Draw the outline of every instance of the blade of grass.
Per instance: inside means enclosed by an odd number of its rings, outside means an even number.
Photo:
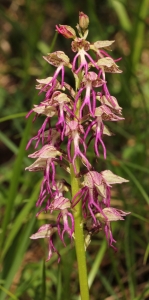
[[[130,293],[131,299],[133,299],[135,298],[135,294],[136,288],[135,281],[134,277],[135,271],[133,268],[133,263],[132,259],[133,253],[132,244],[133,236],[131,228],[131,217],[129,216],[125,221],[125,255],[126,264],[127,266],[128,282]]]
[[[0,290],[1,290],[7,295],[11,297],[11,299],[18,300],[19,300],[17,297],[8,290],[6,289],[2,286],[0,286]]]
[[[7,228],[7,226],[10,220],[11,216],[12,209],[14,204],[14,201],[16,196],[19,183],[22,166],[22,162],[24,157],[25,151],[25,149],[27,142],[31,126],[32,120],[32,118],[29,118],[21,141],[18,155],[16,158],[13,171],[10,185],[8,198],[6,206],[6,208],[2,225],[1,245],[2,246],[3,244]]]
[[[18,216],[15,220],[12,227],[11,231],[10,231],[8,236],[6,240],[3,248],[2,251],[1,259],[3,259],[3,258],[7,252],[10,247],[11,244],[14,239],[22,226],[23,221],[29,214],[29,213],[31,210],[37,199],[37,198],[39,191],[40,186],[40,182],[38,182],[34,188],[33,192],[29,200],[22,210],[21,211]]]
[[[18,154],[15,161],[14,165],[13,172],[11,180],[10,185],[7,202],[5,210],[4,218],[2,224],[2,233],[0,239],[1,239],[0,242],[1,247],[2,247],[4,240],[7,228],[7,226],[9,223],[11,216],[11,212],[13,208],[14,203],[17,192],[18,187],[19,183],[22,166],[22,162],[24,158],[25,150],[26,145],[28,140],[29,135],[32,122],[32,118],[30,116],[27,121],[27,122],[20,145]],[[37,99],[36,95],[33,99],[33,103],[36,103]]]
[[[0,118],[0,123],[10,120],[14,119],[19,118],[25,117],[27,114],[27,112],[21,112],[23,113],[18,113],[10,115]]]
[[[62,288],[62,276],[61,272],[62,274],[61,269],[59,265],[58,269],[58,273],[57,286],[56,300],[61,300]]]
[[[143,260],[143,264],[146,264],[147,260],[149,256],[149,244],[148,244],[145,252]]]
[[[33,229],[33,227],[35,222],[35,218],[31,217],[22,231],[22,232],[19,236],[19,240],[17,244],[17,252],[11,254],[15,254],[14,255],[14,257],[12,256],[12,264],[10,265],[8,270],[9,270],[5,280],[4,288],[7,289],[9,289],[16,273],[20,266],[22,261],[22,259],[30,241],[29,238],[30,235]],[[3,300],[4,300],[6,295],[4,291],[2,291],[2,292],[0,295],[0,299]]]
[[[149,296],[149,286],[147,285],[139,296],[133,299],[134,300],[136,300],[149,299],[145,297]]]
[[[73,247],[69,253],[69,254],[64,255],[61,257],[62,273],[62,291],[61,298],[67,300],[69,300],[70,299],[72,295],[71,294],[71,285],[70,287],[71,276],[73,269],[75,257],[75,252]],[[66,238],[66,244],[69,244],[69,242]],[[59,248],[61,247],[60,245]]]
[[[107,243],[105,239],[102,243],[100,248],[97,254],[91,269],[88,276],[88,281],[89,287],[90,289],[96,276],[98,272],[100,265],[102,261],[107,247]]]
[[[132,28],[131,22],[127,13],[127,9],[126,11],[124,4],[122,2],[115,0],[110,0],[109,3],[114,9],[119,19],[119,21],[121,25],[121,26],[125,31],[130,32]]]
[[[42,291],[41,296],[42,294],[42,300],[44,300],[46,295],[46,271],[45,264],[45,260],[43,260],[42,265]]]
[[[149,220],[145,218],[140,215],[137,214],[133,212],[131,212],[131,215],[140,220],[144,222],[149,223]]]
[[[145,21],[146,18],[148,14],[148,10],[149,0],[143,0],[139,2],[138,3],[138,12],[136,17],[137,17],[135,25],[133,28],[134,28],[133,38],[132,40],[133,42],[131,54],[132,60],[132,70],[134,69],[138,62],[140,58],[142,48],[144,40],[145,26],[146,26]]]
[[[121,296],[122,294],[122,299],[126,299],[127,298],[126,296],[125,289],[122,279],[122,274],[120,274],[119,269],[119,262],[116,258],[115,255],[116,254],[112,252],[114,251],[109,251],[110,253],[110,259],[112,267],[112,271],[115,278],[117,282],[117,285],[119,289]],[[120,225],[116,224],[115,228],[117,225],[117,227]]]
[[[149,168],[143,167],[137,164],[129,162],[130,161],[125,161],[121,159],[119,159],[111,153],[112,152],[107,151],[109,157],[106,158],[106,160],[112,163],[112,161],[116,161],[119,165],[121,167],[126,165],[127,166],[133,169],[141,171],[146,173],[149,174]],[[93,155],[93,152],[89,152],[88,155],[88,157],[93,157],[94,153]],[[100,159],[104,160],[104,158],[102,154],[100,154]]]
[[[110,296],[113,295],[113,299],[115,300],[119,300],[118,297],[115,292],[108,280],[102,273],[99,269],[98,272],[98,274],[101,281],[101,282],[105,288],[107,292],[108,292]]]
[[[124,171],[128,174],[129,178],[133,181],[137,188],[140,192],[143,197],[147,203],[148,205],[149,203],[149,198],[146,192],[141,184],[133,174],[127,167],[123,165],[124,166],[121,166]]]
[[[0,139],[3,143],[6,147],[7,145],[7,148],[11,150],[14,154],[18,154],[19,149],[18,148],[6,135],[1,132],[0,133]]]

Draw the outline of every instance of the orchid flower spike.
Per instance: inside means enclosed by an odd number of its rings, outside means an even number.
[[[128,182],[125,179],[115,174],[110,170],[100,170],[100,163],[98,167],[98,159],[103,151],[104,160],[107,155],[105,135],[111,136],[112,134],[107,125],[108,122],[119,122],[123,120],[122,109],[119,105],[117,100],[109,91],[107,79],[107,73],[118,74],[122,72],[117,64],[118,59],[114,60],[108,52],[114,41],[97,41],[93,43],[87,40],[89,22],[89,18],[85,13],[79,12],[79,20],[75,30],[71,27],[67,25],[56,25],[56,31],[65,38],[71,40],[71,47],[73,58],[71,59],[62,51],[56,51],[43,56],[44,60],[55,68],[53,75],[43,79],[37,79],[37,83],[36,88],[43,97],[42,101],[38,104],[34,105],[31,111],[26,115],[34,114],[33,122],[42,115],[43,123],[36,134],[29,141],[26,148],[28,149],[33,141],[36,151],[27,156],[35,161],[25,169],[31,172],[40,172],[43,176],[36,206],[40,208],[36,216],[45,213],[49,216],[54,215],[55,224],[48,222],[46,217],[46,224],[40,227],[37,232],[32,235],[30,239],[36,239],[45,238],[48,242],[48,256],[47,261],[51,259],[53,253],[57,253],[59,263],[60,255],[55,245],[53,236],[57,235],[65,247],[66,243],[66,235],[72,243],[73,238],[76,244],[78,239],[75,227],[78,221],[77,215],[81,216],[81,224],[77,227],[84,225],[84,229],[87,233],[85,240],[85,250],[90,242],[92,235],[102,231],[106,238],[109,246],[116,250],[115,244],[116,242],[112,235],[111,222],[117,222],[124,219],[129,213],[125,212],[121,209],[111,206],[111,190],[113,185]],[[67,81],[66,73],[69,68],[73,77],[75,90]],[[93,150],[87,151],[92,140],[93,142]],[[93,155],[94,159],[90,160]],[[96,160],[97,164],[93,164]]]

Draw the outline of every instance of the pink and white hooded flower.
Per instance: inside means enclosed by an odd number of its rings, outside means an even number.
[[[99,87],[103,85],[103,81],[99,78],[95,72],[88,72],[82,81],[81,87],[78,92],[75,100],[74,107],[74,111],[76,111],[76,108],[78,100],[80,97],[83,91],[86,90],[84,99],[80,108],[80,119],[82,118],[83,114],[83,109],[85,106],[86,105],[88,106],[89,112],[92,117],[94,117],[96,105],[96,93],[95,88]]]
[[[83,126],[78,123],[78,121],[71,121],[67,124],[66,128],[65,135],[68,136],[68,141],[67,148],[68,158],[71,163],[72,163],[74,170],[75,174],[77,174],[77,170],[76,168],[75,161],[77,157],[80,157],[82,162],[87,168],[89,170],[91,167],[91,165],[86,157],[86,146],[81,136],[81,134],[84,134]],[[73,156],[72,158],[71,152],[71,148],[72,142],[74,146],[74,151]],[[84,153],[82,153],[82,152],[79,145],[80,143],[82,144],[84,149]]]

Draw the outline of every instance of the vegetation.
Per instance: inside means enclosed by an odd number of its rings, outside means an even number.
[[[149,223],[148,219],[149,203],[149,189],[148,185],[149,171],[148,165],[149,157],[148,127],[149,105],[148,99],[149,59],[148,0],[121,0],[87,0],[85,6],[78,0],[74,1],[64,0],[55,1],[47,0],[20,0],[6,1],[2,0],[0,6],[0,22],[2,30],[0,37],[0,68],[1,72],[0,85],[0,106],[1,110],[0,125],[0,159],[1,169],[0,182],[1,230],[0,234],[1,256],[0,299],[39,300],[79,299],[78,272],[73,244],[64,248],[60,251],[62,261],[57,265],[57,255],[53,256],[50,261],[45,263],[47,255],[47,245],[45,240],[32,241],[28,238],[42,226],[49,215],[42,215],[35,219],[36,212],[35,205],[37,200],[42,176],[41,174],[32,174],[24,170],[31,162],[25,149],[29,138],[35,134],[43,120],[37,120],[32,127],[32,117],[26,120],[25,116],[35,103],[39,103],[43,96],[39,97],[34,87],[36,83],[36,78],[44,78],[52,75],[54,69],[42,59],[42,55],[58,50],[68,51],[68,41],[54,33],[56,24],[69,24],[73,28],[78,20],[78,12],[83,11],[90,17],[90,32],[89,37],[91,42],[98,40],[115,40],[112,56],[116,58],[123,57],[118,63],[124,73],[107,77],[109,90],[118,100],[120,105],[123,109],[125,120],[118,123],[109,124],[111,131],[117,134],[104,140],[108,149],[106,162],[100,159],[100,169],[109,169],[118,175],[128,179],[129,183],[114,188],[112,194],[112,202],[113,206],[131,213],[124,222],[116,222],[112,228],[117,241],[118,252],[114,253],[112,249],[108,248],[107,243],[102,233],[94,236],[87,250],[87,259],[91,300],[101,299],[110,300],[137,300],[148,299],[149,295],[148,272],[149,268],[148,261],[149,250],[148,237]],[[98,163],[93,158],[92,144],[89,149],[93,165]],[[56,245],[60,249],[58,240],[54,240]],[[68,82],[72,78],[68,75]]]

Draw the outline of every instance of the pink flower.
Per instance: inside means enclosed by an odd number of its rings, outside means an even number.
[[[44,224],[46,225],[41,226],[36,233],[31,236],[30,239],[31,239],[48,238],[49,242],[49,246],[48,257],[46,261],[50,260],[53,254],[53,253],[57,253],[58,257],[58,263],[60,260],[60,255],[54,246],[53,241],[52,235],[53,237],[53,235],[57,230],[56,226],[53,227],[53,226],[49,224]]]
[[[84,132],[83,127],[77,122],[79,121],[70,121],[67,125],[65,135],[68,136],[68,141],[67,148],[68,158],[70,162],[72,162],[74,169],[74,170],[77,175],[77,171],[76,167],[75,162],[77,156],[81,158],[83,164],[89,169],[91,168],[91,166],[88,160],[85,155],[86,155],[86,146],[83,140],[80,135],[85,133]],[[74,144],[74,150],[73,159],[71,156],[71,147],[72,141]],[[83,146],[84,150],[84,155],[80,149],[79,144],[80,142]]]
[[[37,160],[32,164],[28,167],[27,166],[26,170],[33,171],[39,171],[43,170],[44,171],[44,175],[43,186],[44,186],[46,182],[47,191],[52,195],[52,193],[50,183],[51,182],[54,187],[55,185],[55,164],[57,164],[57,160],[56,156],[60,156],[61,154],[54,146],[50,145],[45,145],[39,150],[28,156],[32,158],[37,158]]]
[[[87,105],[89,109],[89,112],[92,117],[94,117],[96,104],[96,94],[95,87],[98,87],[103,85],[103,81],[99,78],[95,72],[88,72],[82,81],[82,86],[78,92],[78,93],[75,100],[74,111],[76,110],[77,103],[79,98],[84,90],[86,89],[86,91],[84,99],[80,109],[80,118],[82,118],[83,110],[84,106]]]
[[[56,67],[57,67],[57,69],[54,74],[53,78],[51,80],[44,88],[44,89],[49,85],[51,85],[51,88],[47,91],[46,96],[46,100],[49,96],[50,98],[51,93],[55,87],[57,83],[57,78],[60,72],[61,72],[62,76],[61,87],[63,87],[64,83],[64,66],[70,67],[71,66],[69,62],[69,57],[62,51],[58,51],[51,53],[46,56],[43,56],[44,59],[50,64]]]
[[[73,60],[72,66],[72,70],[77,74],[81,71],[83,70],[85,71],[85,75],[87,74],[89,67],[89,63],[90,61],[97,70],[98,68],[98,67],[96,63],[88,53],[87,51],[91,50],[90,49],[90,43],[86,41],[82,38],[78,38],[73,41],[72,44],[72,51],[77,52],[78,52],[75,56]],[[76,67],[77,59],[79,58],[80,60],[80,65],[77,69]],[[89,60],[89,62],[87,61],[85,57],[87,57]]]
[[[125,179],[114,174],[109,170],[99,173],[95,171],[90,171],[84,175],[84,182],[82,183],[82,187],[74,197],[72,201],[72,206],[74,210],[77,203],[82,200],[82,207],[83,215],[87,223],[90,218],[91,220],[91,226],[90,231],[92,227],[93,228],[100,231],[104,223],[104,228],[109,245],[113,247],[112,243],[116,241],[112,238],[112,233],[110,229],[110,222],[112,221],[123,220],[123,217],[129,214],[117,209],[110,207],[110,200],[111,194],[110,190],[112,184],[127,182]]]

